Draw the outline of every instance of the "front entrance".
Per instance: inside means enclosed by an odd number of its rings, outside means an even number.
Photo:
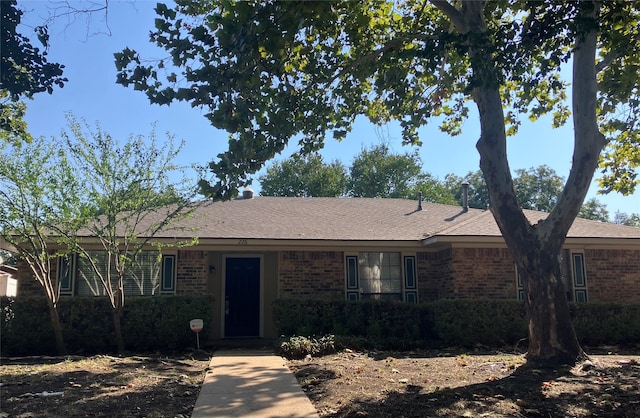
[[[224,337],[258,337],[260,333],[260,257],[227,257],[225,263],[225,288],[224,311]]]

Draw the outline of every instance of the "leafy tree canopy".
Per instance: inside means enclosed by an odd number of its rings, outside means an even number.
[[[282,162],[274,162],[259,179],[261,184],[261,194],[268,196],[329,197],[349,196],[372,197],[392,197],[416,199],[420,191],[424,201],[454,205],[458,204],[450,191],[445,184],[430,174],[421,172],[421,161],[416,153],[392,154],[386,145],[378,145],[361,151],[353,160],[348,174],[343,164],[336,160],[329,164],[323,162],[320,154],[314,153],[304,156],[297,154]]]
[[[33,139],[31,135],[28,131],[27,125],[24,119],[26,112],[26,104],[22,101],[13,102],[8,99],[8,92],[0,89],[0,141],[9,142],[27,141],[28,142]]]
[[[606,205],[600,202],[596,198],[592,198],[583,203],[578,216],[582,218],[604,222],[610,222],[608,209],[606,209]]]
[[[528,170],[520,169],[515,170],[516,176],[514,179],[514,185],[518,201],[523,208],[541,211],[550,212],[556,204],[564,185],[565,179],[557,174],[554,170],[544,164],[536,168],[533,167]]]
[[[468,191],[468,203],[469,207],[479,209],[487,209],[489,206],[489,197],[488,190],[481,171],[477,169],[477,171],[467,173],[463,178],[454,174],[447,174],[444,181],[446,188],[454,195],[456,202],[462,202],[462,192],[461,185],[464,181],[469,184]]]
[[[46,57],[49,37],[46,26],[39,26],[34,29],[40,43],[45,47],[44,51],[32,45],[30,40],[25,36],[17,32],[17,28],[20,23],[23,12],[18,9],[16,0],[4,0],[0,2],[1,23],[0,72],[1,90],[7,92],[10,100],[16,101],[23,97],[30,97],[36,93],[45,92],[52,93],[54,86],[63,87],[67,79],[62,76],[64,65],[48,62]]]
[[[541,166],[515,170],[516,176],[513,181],[515,191],[522,208],[546,212],[550,212],[555,205],[562,191],[565,178],[559,175],[552,169],[545,165]],[[469,172],[465,177],[460,177],[454,174],[448,174],[445,178],[445,186],[454,196],[456,202],[460,202],[462,193],[460,185],[463,181],[469,183],[468,196],[470,208],[487,209],[490,205],[487,186],[481,171]],[[584,203],[581,208],[579,214],[582,218],[606,222],[610,221],[606,205],[593,198]]]
[[[381,144],[367,149],[363,149],[360,154],[355,157],[350,168],[349,195],[356,197],[389,197],[393,198],[408,197],[412,189],[414,189],[420,177],[422,164],[417,152],[401,154],[392,154],[387,145]]]
[[[422,195],[422,199],[427,202],[438,203],[450,205],[456,205],[461,204],[461,199],[457,199],[454,190],[447,187],[446,183],[433,176],[429,173],[422,173],[419,176],[413,188],[411,189],[407,198],[416,198],[419,191]]]
[[[338,160],[330,163],[325,163],[321,155],[316,153],[305,156],[296,153],[290,158],[282,162],[276,162],[267,168],[266,173],[259,178],[261,185],[261,194],[268,196],[313,197],[337,197],[345,195],[347,184],[347,175],[345,167]]]
[[[402,125],[404,142],[420,144],[416,130],[434,116],[443,116],[442,129],[454,135],[460,133],[463,119],[469,114],[465,97],[483,78],[479,71],[469,71],[469,45],[478,40],[452,31],[450,20],[436,7],[444,2],[407,1],[402,3],[386,2],[181,2],[173,8],[159,2],[155,29],[150,40],[170,53],[170,57],[148,66],[136,51],[127,48],[115,55],[119,83],[145,92],[152,103],[168,104],[177,99],[205,109],[212,125],[230,132],[229,150],[209,165],[220,181],[214,184],[202,183],[203,191],[218,198],[237,193],[239,186],[248,184],[247,173],[253,173],[283,148],[289,139],[299,134],[301,149],[308,151],[319,149],[328,130],[338,139],[345,137],[357,115],[362,114],[380,125],[396,118]],[[576,21],[577,9],[573,3],[511,2],[488,2],[483,7],[494,44],[491,51],[499,71],[504,101],[510,110],[505,114],[509,134],[516,134],[522,113],[534,119],[545,113],[554,112],[554,125],[564,124],[570,113],[564,102],[566,84],[560,79],[559,66],[569,58],[572,34],[588,23]],[[603,85],[601,117],[607,119],[605,130],[610,141],[609,151],[602,159],[605,189],[631,192],[637,182],[634,176],[638,155],[637,112],[638,42],[627,42],[639,36],[634,4],[626,2],[607,2],[603,13],[605,33],[600,50],[609,64],[599,75]]]
[[[636,213],[628,214],[623,212],[617,211],[614,216],[614,223],[619,224],[630,226],[635,226],[640,227],[640,213]]]

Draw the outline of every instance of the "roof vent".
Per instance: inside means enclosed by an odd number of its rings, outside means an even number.
[[[418,204],[417,211],[421,211],[422,209],[422,193],[420,190],[418,193]]]
[[[469,208],[468,198],[469,182],[465,181],[461,184],[462,188],[462,206],[463,212],[467,212]]]
[[[254,191],[250,188],[245,188],[242,193],[242,199],[253,199],[254,195]]]

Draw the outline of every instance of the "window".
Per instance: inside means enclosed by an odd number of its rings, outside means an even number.
[[[347,289],[346,296],[348,300],[358,300],[360,291],[359,292],[358,271],[358,256],[346,256],[346,266],[347,270],[346,274],[347,280],[346,287]]]
[[[157,251],[143,251],[136,256],[125,275],[124,282],[124,291],[126,295],[154,295],[175,293],[176,271],[176,255],[165,255],[160,258]],[[58,275],[60,282],[61,294],[74,294],[82,296],[98,296],[105,295],[105,290],[99,275],[95,272],[89,259],[81,256],[75,256],[66,260],[61,258],[58,265]],[[107,253],[103,251],[93,251],[88,253],[102,275],[110,271],[114,286],[117,281],[117,275],[113,258],[107,257]]]
[[[362,300],[366,299],[387,300],[404,300],[410,302],[417,302],[417,278],[415,264],[415,256],[409,256],[402,258],[399,252],[361,252],[357,256],[351,255],[346,256],[346,300]]]
[[[573,284],[575,297],[575,302],[588,302],[587,287],[587,279],[585,270],[584,253],[573,253],[572,256],[573,280]]]
[[[523,283],[521,276],[516,265],[516,269],[517,293],[517,300],[525,300],[524,286]]]
[[[162,280],[161,293],[165,294],[168,293],[175,293],[176,262],[176,255],[162,255]]]
[[[75,254],[71,254],[58,258],[57,269],[58,286],[60,295],[69,295],[73,294],[73,274],[75,270],[75,261],[76,259]]]
[[[415,256],[404,256],[404,273],[405,277],[404,286],[404,298],[406,302],[417,303],[417,278],[416,269]]]

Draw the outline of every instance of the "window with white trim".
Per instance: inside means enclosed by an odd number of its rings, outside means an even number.
[[[345,259],[346,279],[346,300],[364,300],[368,299],[385,300],[394,300],[412,302],[417,302],[417,280],[415,256],[403,256],[398,252],[362,252],[357,255],[347,255]]]
[[[125,295],[149,296],[175,293],[176,269],[176,256],[171,254],[160,257],[157,251],[142,251],[137,255],[127,271],[124,280],[124,289]],[[66,259],[61,258],[58,264],[58,277],[62,294],[73,294],[83,296],[98,296],[105,295],[105,290],[100,278],[93,268],[89,259],[75,255]],[[92,251],[88,253],[103,276],[109,270],[114,286],[117,282],[117,275],[113,260],[108,257],[105,251]]]

